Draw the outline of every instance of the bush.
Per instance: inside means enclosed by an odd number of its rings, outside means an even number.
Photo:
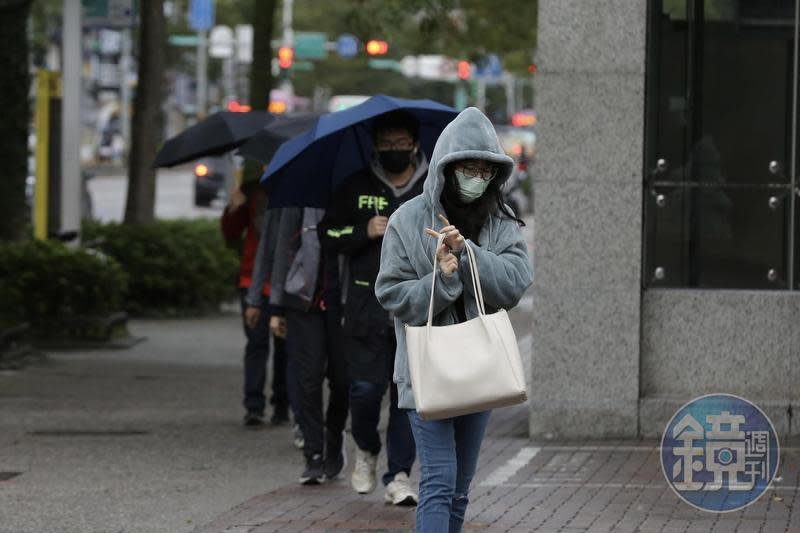
[[[103,318],[116,311],[121,310],[127,288],[127,276],[116,261],[92,250],[72,249],[58,242],[29,241],[25,242],[0,242],[0,325],[5,326],[21,322],[30,322],[33,334],[39,338],[69,337],[76,319]]]
[[[83,233],[84,242],[117,260],[129,277],[129,292],[125,307],[129,312],[141,315],[169,316],[206,313],[219,310],[219,303],[234,297],[235,280],[238,272],[238,259],[234,251],[226,247],[217,220],[178,220],[174,221],[158,221],[148,225],[132,226],[113,224],[86,223]]]

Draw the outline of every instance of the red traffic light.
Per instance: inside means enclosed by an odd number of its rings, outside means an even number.
[[[533,63],[528,66],[528,72],[531,74],[536,74],[536,73],[538,70],[537,64]]]
[[[471,66],[469,62],[465,60],[458,61],[457,71],[458,77],[463,80],[469,79],[471,75]]]
[[[293,48],[285,46],[278,48],[278,63],[281,69],[288,69],[292,66],[294,54]]]
[[[388,42],[381,40],[371,40],[366,43],[366,50],[369,55],[385,55],[388,51]]]

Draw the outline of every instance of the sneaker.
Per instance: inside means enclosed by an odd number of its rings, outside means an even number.
[[[337,479],[342,471],[347,466],[347,460],[345,446],[344,432],[342,432],[340,440],[329,442],[329,444],[324,463],[324,468],[326,479],[331,480]]]
[[[396,474],[393,480],[386,486],[386,490],[384,498],[387,503],[399,506],[415,506],[418,502],[418,495],[413,490],[410,485],[409,478],[405,472],[401,472]]]
[[[351,476],[351,484],[354,490],[361,494],[366,494],[372,492],[376,486],[376,472],[377,456],[365,451],[357,448],[354,469]]]
[[[262,414],[254,412],[248,412],[244,417],[244,426],[251,428],[256,428],[264,426],[264,418]]]
[[[317,485],[324,482],[325,476],[323,469],[323,460],[321,455],[317,454],[310,459],[307,459],[305,469],[299,480],[300,483],[304,485]]]
[[[295,424],[293,431],[293,445],[297,448],[301,450],[304,448],[304,437],[301,430],[299,425]]]

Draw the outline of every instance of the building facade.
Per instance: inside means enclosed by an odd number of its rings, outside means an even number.
[[[737,394],[754,402],[770,416],[780,436],[800,434],[800,383],[800,208],[796,180],[798,149],[798,0],[540,0],[536,90],[540,137],[537,142],[533,366],[530,428],[532,437],[657,437],[678,407],[697,396],[718,392]]]

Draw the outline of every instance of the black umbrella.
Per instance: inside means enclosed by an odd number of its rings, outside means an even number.
[[[279,116],[262,131],[254,135],[241,146],[237,153],[241,156],[267,165],[279,146],[287,140],[309,129],[315,124],[321,113],[304,113],[285,117]]]
[[[234,149],[242,144],[272,121],[274,117],[266,111],[237,112],[221,111],[210,116],[204,120],[166,141],[153,162],[153,167],[169,167],[190,161],[204,156],[219,155]]]

